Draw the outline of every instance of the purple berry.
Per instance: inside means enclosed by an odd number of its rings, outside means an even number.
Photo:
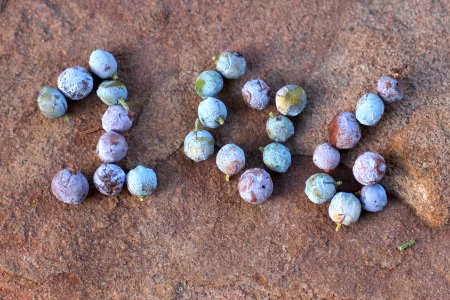
[[[328,127],[329,142],[337,148],[340,149],[349,149],[354,147],[359,141],[361,137],[361,133],[359,124],[354,114],[350,112],[340,112],[335,116],[329,124]]]
[[[387,204],[387,195],[385,189],[379,184],[375,184],[373,185],[369,185],[365,186],[361,189],[361,193],[360,197],[362,204],[362,208],[367,211],[372,212],[378,212],[384,209]]]
[[[381,98],[387,103],[391,103],[402,99],[403,97],[403,91],[402,91],[400,86],[398,80],[388,76],[383,76],[378,80],[377,85],[377,91]]]
[[[107,132],[102,135],[99,140],[96,150],[99,157],[103,162],[117,162],[121,160],[125,157],[128,150],[128,145],[123,136],[115,132]]]
[[[323,170],[328,171],[335,169],[339,165],[340,159],[340,154],[338,150],[329,143],[324,143],[318,145],[315,150],[313,156],[313,161],[315,165],[319,168]]]
[[[374,184],[380,181],[384,176],[386,170],[386,166],[384,158],[380,155],[376,153],[372,152],[365,152],[357,158],[354,164],[353,168],[353,172],[355,179],[359,182],[364,185],[369,185]]]
[[[132,119],[133,113],[127,110],[120,105],[113,105],[108,107],[108,108],[103,115],[102,120],[102,126],[104,130],[108,132],[113,131],[120,133],[126,132],[131,128],[133,121]]]
[[[254,168],[246,171],[241,175],[238,186],[239,191],[241,198],[248,202],[252,204],[261,204],[265,201],[271,196],[273,189],[273,183],[271,178],[269,174],[263,169],[258,168]]]
[[[117,63],[113,55],[105,50],[97,49],[91,53],[89,60],[89,64],[92,72],[99,77],[103,79],[109,78],[113,76],[113,74],[117,72]]]
[[[111,196],[119,194],[122,190],[126,179],[126,175],[124,171],[118,166],[114,164],[110,163],[103,163],[95,172],[93,178],[94,184],[100,193],[107,196]]]
[[[261,110],[265,108],[269,104],[270,96],[270,89],[264,81],[260,79],[255,79],[246,82],[242,89],[242,95],[244,99],[248,106],[254,109]]]
[[[51,190],[55,197],[59,200],[67,204],[79,204],[85,199],[88,194],[89,190],[89,185],[88,181],[85,176],[81,173],[72,171],[68,169],[63,169],[56,174],[53,179],[51,185]]]
[[[93,79],[90,73],[83,67],[79,66],[75,66],[66,69],[59,75],[57,84],[59,89],[64,95],[70,99],[75,100],[79,100],[84,98],[89,95],[93,88]]]

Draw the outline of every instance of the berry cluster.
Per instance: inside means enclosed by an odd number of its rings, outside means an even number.
[[[126,101],[128,96],[127,88],[119,79],[117,75],[117,62],[112,54],[103,50],[95,50],[90,54],[89,63],[91,71],[103,81],[97,89],[97,94],[101,101],[109,106],[102,118],[102,127],[106,132],[100,137],[96,149],[97,155],[103,163],[95,172],[93,176],[93,184],[101,194],[108,196],[118,195],[122,190],[125,182],[130,193],[137,196],[142,200],[153,193],[157,185],[157,178],[155,172],[151,169],[141,165],[131,170],[126,174],[123,169],[114,163],[118,162],[126,156],[128,149],[128,145],[123,135],[131,128],[133,121],[133,113],[129,111]],[[50,87],[44,87],[38,97],[38,107],[47,118],[53,119],[65,115],[68,108],[66,97],[72,100],[81,100],[90,94],[93,88],[93,77],[84,67],[76,66],[65,70],[58,76],[58,89]],[[86,198],[89,191],[89,182],[82,173],[72,169],[63,169],[56,174],[52,181],[51,190],[57,199],[67,204],[79,204]]]
[[[382,185],[378,184],[384,176],[386,169],[386,163],[382,156],[373,152],[365,152],[356,159],[353,166],[353,174],[356,180],[364,186],[359,193],[359,200],[353,193],[336,192],[336,188],[342,182],[337,182],[329,175],[325,173],[313,174],[306,182],[305,193],[311,201],[317,204],[322,204],[331,199],[329,209],[329,217],[337,224],[336,231],[343,225],[350,225],[358,220],[362,209],[371,212],[377,212],[383,210],[387,203],[387,194]],[[339,112],[328,125],[329,143],[324,143],[317,146],[313,155],[313,161],[316,166],[326,172],[334,169],[339,165],[340,159],[339,149],[351,149],[358,143],[361,138],[360,124],[367,126],[375,126],[381,119],[384,112],[384,103],[391,103],[402,99],[403,95],[398,80],[389,76],[383,76],[377,82],[377,94],[369,93],[362,96],[357,104],[355,114],[351,112]]]
[[[207,128],[216,128],[223,125],[227,117],[227,109],[224,103],[213,97],[223,89],[223,77],[229,79],[236,79],[241,77],[245,74],[246,62],[243,56],[239,52],[225,51],[219,56],[213,58],[216,65],[216,70],[203,71],[197,78],[195,86],[197,94],[203,99],[200,103],[198,109],[198,118],[194,129],[184,139],[184,152],[187,157],[196,162],[200,162],[209,158],[214,152],[214,138],[208,131],[200,128],[200,124]],[[275,172],[282,173],[286,172],[291,164],[291,154],[289,149],[282,144],[294,135],[294,126],[292,122],[287,116],[297,116],[303,111],[307,104],[306,93],[302,87],[292,84],[282,87],[277,93],[275,101],[277,109],[281,115],[269,114],[269,118],[266,123],[267,136],[275,142],[260,148],[263,157],[263,161],[267,168]],[[270,174],[262,168],[254,168],[245,171],[240,177],[238,187],[241,198],[252,204],[261,204],[271,196],[273,189],[273,184]],[[245,167],[245,155],[243,150],[235,144],[226,144],[217,152],[216,163],[219,170],[225,174],[227,182],[234,175],[238,174]],[[245,103],[252,109],[263,110],[270,102],[270,88],[262,79],[254,79],[246,82],[242,89],[242,95]]]

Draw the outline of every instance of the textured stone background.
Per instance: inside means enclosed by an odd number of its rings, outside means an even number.
[[[0,298],[90,299],[230,299],[347,298],[445,299],[450,294],[449,169],[449,18],[447,1],[307,1],[210,1],[203,3],[169,1],[151,2],[133,1],[72,1],[0,1],[0,233]],[[274,198],[262,206],[250,206],[238,198],[236,178],[228,185],[211,160],[197,165],[187,160],[180,149],[184,135],[192,128],[199,100],[193,89],[197,73],[212,67],[211,56],[227,48],[241,51],[249,63],[247,75],[238,81],[227,81],[221,96],[231,112],[226,126],[213,132],[218,146],[232,141],[244,147],[250,166],[262,166],[257,147],[269,142],[263,129],[267,113],[275,108],[273,104],[262,113],[246,108],[239,93],[245,81],[256,76],[266,79],[273,91],[290,82],[304,86],[310,100],[306,111],[295,121],[297,135],[287,143],[295,156],[289,173],[273,176],[275,185]],[[50,179],[62,166],[75,165],[90,178],[100,163],[94,149],[101,131],[87,132],[100,127],[100,117],[106,108],[93,94],[81,102],[70,103],[69,120],[47,120],[37,111],[36,98],[42,85],[55,85],[58,74],[68,66],[86,65],[90,52],[99,47],[115,53],[122,77],[129,89],[131,107],[139,116],[129,136],[130,151],[122,166],[130,168],[143,163],[157,169],[160,185],[157,194],[142,204],[126,192],[116,197],[104,198],[94,188],[84,205],[76,207],[60,204],[49,192]],[[303,195],[304,180],[316,171],[310,159],[315,146],[326,139],[326,125],[339,110],[352,110],[361,95],[374,89],[377,77],[407,65],[404,74],[408,91],[403,102],[389,106],[382,121],[376,127],[363,129],[363,138],[357,148],[343,153],[343,165],[334,175],[345,182],[343,190],[358,190],[349,170],[356,156],[366,150],[378,151],[387,159],[389,170],[383,183],[390,192],[390,205],[380,214],[363,213],[359,223],[336,234],[327,214],[327,205],[315,206]],[[414,247],[400,254],[395,247],[413,237],[418,241]]]

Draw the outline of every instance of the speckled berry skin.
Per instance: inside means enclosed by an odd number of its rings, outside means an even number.
[[[54,196],[59,200],[67,204],[79,204],[84,201],[88,194],[89,190],[89,184],[87,179],[82,173],[78,172],[73,172],[68,169],[63,169],[56,174],[53,179],[51,185],[51,190]]]
[[[340,112],[335,116],[329,124],[328,127],[329,142],[337,148],[340,149],[350,149],[354,147],[359,141],[361,137],[361,132],[359,124],[354,114],[350,112]]]
[[[155,172],[151,169],[141,165],[140,165],[135,168],[129,171],[126,178],[127,186],[128,189],[131,194],[141,197],[145,197],[151,195],[156,190],[157,186],[157,177]]]
[[[383,76],[378,80],[377,85],[377,91],[380,96],[386,103],[390,103],[401,100],[402,99],[404,94],[403,93],[399,84],[398,80],[388,76]]]
[[[296,116],[302,112],[305,108],[307,104],[307,97],[305,92],[303,88],[297,85],[291,84],[281,88],[277,93],[275,101],[276,101],[276,106],[279,112],[284,115],[292,116]]]
[[[216,69],[224,78],[231,79],[237,79],[241,77],[245,74],[246,66],[246,62],[243,56],[238,52],[226,51],[221,54],[215,62],[216,64]]]
[[[218,99],[211,97],[209,97],[200,102],[198,109],[198,116],[203,126],[210,128],[217,128],[221,126],[227,117],[227,109],[224,103]]]
[[[263,154],[263,160],[265,165],[271,170],[279,173],[283,173],[287,171],[291,164],[291,154],[289,148],[279,143],[272,143],[264,147]]]
[[[353,168],[353,175],[357,181],[364,185],[369,185],[374,184],[380,181],[384,177],[386,169],[385,159],[380,155],[376,153],[372,152],[365,152],[358,157],[355,161]]]
[[[115,132],[107,132],[102,135],[99,140],[97,146],[96,150],[99,158],[104,162],[117,162],[121,160],[126,156],[128,149],[128,145],[123,136]]]
[[[113,55],[105,50],[97,49],[91,53],[89,60],[89,65],[92,72],[102,79],[106,79],[112,77],[117,71],[117,63]]]
[[[244,152],[241,148],[234,144],[225,144],[218,152],[216,158],[216,163],[220,171],[227,175],[235,175],[241,171],[245,164],[245,156]]]
[[[65,96],[58,90],[54,88],[50,87],[43,87],[37,99],[38,106],[43,115],[47,118],[52,119],[58,118],[62,116],[67,112],[68,106]]]
[[[387,204],[387,195],[385,189],[379,184],[375,184],[373,185],[369,185],[365,186],[361,189],[361,193],[360,197],[363,209],[369,212],[378,212],[384,209]]]
[[[276,142],[284,142],[294,135],[295,131],[292,121],[288,118],[282,115],[277,115],[279,116],[269,117],[266,123],[266,131],[270,139]]]
[[[100,193],[107,196],[111,196],[118,195],[122,190],[126,179],[126,175],[124,171],[118,166],[114,164],[110,163],[103,163],[95,172],[93,178],[94,185]]]
[[[325,171],[333,170],[339,165],[340,159],[340,154],[338,150],[329,143],[322,143],[317,146],[313,154],[313,163],[319,168]]]
[[[308,196],[309,200],[316,204],[322,204],[327,201],[331,200],[336,193],[336,189],[335,182],[334,178],[329,175],[325,173],[317,173],[308,178],[306,182],[305,190],[305,194]]]
[[[103,129],[107,132],[114,131],[119,133],[123,133],[128,131],[131,127],[133,123],[132,117],[131,116],[131,112],[127,110],[120,105],[113,105],[108,107],[108,108],[105,112],[102,117],[102,125]]]
[[[384,103],[382,99],[377,95],[372,93],[369,93],[362,96],[358,102],[356,108],[355,115],[360,124],[368,126],[373,126],[377,124],[381,119],[384,113]]]
[[[184,152],[187,157],[196,162],[200,162],[205,160],[211,156],[214,152],[214,139],[212,135],[208,131],[204,130],[193,130],[185,137],[184,144]]]
[[[213,97],[221,91],[223,87],[223,79],[220,73],[216,71],[212,70],[203,71],[197,78],[195,86],[197,94],[204,99],[208,97]]]
[[[239,180],[238,188],[241,198],[247,202],[253,204],[261,204],[271,197],[273,190],[273,183],[271,178],[269,174],[263,169],[258,168],[254,168],[246,171],[242,174]]]
[[[97,90],[97,94],[101,101],[106,104],[111,106],[112,105],[117,105],[119,98],[126,100],[128,95],[126,86],[121,82],[117,80],[110,80],[106,81],[103,81],[99,86]]]
[[[248,106],[254,109],[262,110],[269,104],[270,96],[270,89],[268,85],[264,81],[260,79],[255,79],[246,82],[242,89],[242,95],[245,102]]]
[[[57,84],[60,91],[68,98],[72,100],[80,100],[84,98],[90,94],[93,88],[93,79],[91,74],[83,67],[79,66],[75,66],[66,69],[59,75]]]
[[[361,211],[361,204],[359,200],[356,196],[351,193],[339,192],[332,199],[329,206],[328,213],[329,211],[329,216],[335,223],[342,224],[348,226],[358,221]]]

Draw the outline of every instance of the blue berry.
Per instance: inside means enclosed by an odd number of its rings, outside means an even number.
[[[221,91],[223,87],[223,79],[221,75],[216,71],[212,70],[208,70],[203,72],[197,77],[196,82],[196,91],[198,95],[202,98],[213,97]]]
[[[216,163],[218,167],[221,171],[227,175],[227,181],[229,176],[237,174],[241,171],[245,164],[245,156],[244,152],[241,148],[234,144],[226,144],[221,148],[217,154],[216,159]]]
[[[387,103],[391,103],[402,99],[403,97],[403,91],[402,91],[400,86],[398,80],[388,76],[383,76],[378,80],[377,85],[377,91],[381,98]]]
[[[322,143],[317,146],[314,152],[313,157],[313,161],[316,166],[321,169],[325,171],[329,171],[335,169],[339,165],[340,159],[340,154],[338,150],[329,143]]]
[[[340,112],[335,116],[329,124],[328,127],[329,142],[337,148],[340,149],[350,149],[354,147],[359,141],[361,137],[361,132],[359,124],[356,119],[355,115],[350,112]]]
[[[253,204],[261,204],[271,197],[273,190],[273,183],[271,178],[269,174],[263,169],[258,168],[254,168],[246,171],[242,174],[239,180],[238,188],[241,198],[247,202]]]
[[[330,218],[339,225],[335,230],[339,230],[340,226],[344,225],[348,226],[358,221],[361,211],[361,204],[359,200],[356,196],[351,193],[339,192],[332,199],[330,203],[328,212]]]
[[[236,79],[242,77],[245,73],[246,66],[246,62],[244,58],[241,53],[230,51],[225,51],[217,57],[213,57],[216,65],[216,70],[224,77],[228,79]]]
[[[120,105],[111,105],[105,112],[102,117],[102,125],[103,129],[107,132],[114,131],[119,133],[123,133],[128,131],[131,127],[133,122],[132,117],[133,114],[128,110],[127,110]]]
[[[361,199],[363,209],[370,212],[378,212],[384,209],[387,204],[387,195],[385,189],[379,184],[375,184],[373,185],[367,185],[362,188],[360,197]]]
[[[100,138],[98,142],[96,150],[99,157],[103,162],[117,162],[121,160],[126,156],[128,149],[128,145],[123,136],[115,132],[105,132]]]
[[[372,152],[365,152],[358,157],[355,161],[353,168],[353,175],[357,181],[364,185],[369,185],[374,184],[380,181],[384,176],[386,169],[386,164],[384,158],[380,155],[376,153]]]
[[[260,79],[254,79],[246,82],[242,89],[242,95],[244,99],[248,106],[254,109],[261,110],[265,108],[269,104],[270,96],[270,89],[264,81]]]
[[[151,195],[156,190],[157,186],[157,177],[155,172],[151,169],[141,165],[140,165],[135,168],[129,171],[126,178],[127,186],[130,193],[134,195],[139,196],[142,201],[145,197]]]
[[[291,164],[291,153],[287,147],[279,143],[271,143],[263,148],[263,160],[266,166],[270,169],[276,172],[283,173],[287,171]]]
[[[281,88],[277,93],[275,101],[276,101],[276,106],[279,112],[284,115],[292,116],[296,116],[302,112],[305,108],[307,103],[307,99],[306,94],[303,88],[294,84],[290,84]]]
[[[196,162],[204,161],[211,156],[214,152],[214,139],[212,135],[208,131],[204,130],[193,130],[185,137],[184,144],[184,152],[187,157]]]
[[[376,125],[381,119],[383,115],[384,111],[384,103],[381,98],[377,94],[369,93],[362,96],[358,102],[356,108],[355,114],[356,118],[362,125],[371,126]]]
[[[333,198],[336,193],[336,186],[340,184],[340,182],[336,182],[333,177],[325,173],[318,173],[313,175],[307,179],[305,188],[305,192],[309,199],[311,201],[316,204],[321,204]]]
[[[68,98],[74,100],[79,100],[84,98],[90,94],[93,88],[93,79],[90,73],[83,67],[78,66],[68,68],[61,73],[58,78],[58,89]]]
[[[282,115],[274,116],[273,113],[270,113],[269,118],[266,123],[266,131],[270,139],[274,140],[276,142],[284,142],[294,135],[295,131],[292,121],[288,118]]]
[[[112,77],[117,71],[117,63],[113,55],[108,52],[103,50],[97,49],[90,54],[89,63],[91,71],[99,77],[105,79]]]
[[[218,99],[211,97],[209,97],[200,102],[198,109],[198,116],[201,123],[205,126],[209,128],[216,128],[224,124],[227,117],[227,109],[224,103]]]
[[[60,117],[64,115],[67,111],[68,107],[66,99],[62,93],[58,90],[54,88],[50,87],[44,87],[41,91],[39,95],[37,100],[39,109],[46,118],[52,119]]]
[[[108,196],[118,195],[122,190],[125,182],[126,176],[125,172],[118,166],[114,164],[110,163],[103,163],[95,172],[93,178],[94,185],[101,194]]]
[[[56,174],[53,179],[51,185],[51,190],[55,197],[59,200],[67,204],[79,204],[84,201],[88,194],[89,190],[89,185],[88,181],[85,176],[81,173],[72,171],[68,169],[63,169]]]
[[[106,81],[103,81],[99,86],[97,90],[97,94],[101,101],[108,105],[115,105],[120,104],[125,102],[122,101],[126,101],[128,95],[126,86],[121,82],[117,80],[110,80]]]

